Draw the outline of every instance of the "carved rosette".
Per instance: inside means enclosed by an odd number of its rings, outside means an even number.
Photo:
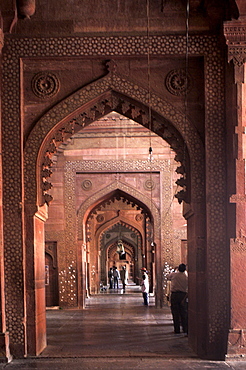
[[[100,215],[97,215],[96,219],[98,223],[100,223],[104,222],[105,219],[103,215],[99,214]]]
[[[82,183],[81,185],[82,189],[86,191],[91,190],[92,186],[92,184],[91,180],[87,179],[85,179]]]
[[[167,75],[165,80],[165,84],[167,89],[172,95],[181,96],[185,95],[191,89],[192,83],[191,77],[187,72],[185,69],[177,69],[170,71]]]
[[[57,91],[58,93],[60,87],[60,83],[58,79],[55,74],[48,72],[40,72],[35,75],[32,80],[32,90],[35,95],[40,98],[45,99],[50,98],[57,94]]]
[[[152,179],[147,179],[144,184],[144,188],[149,191],[152,191],[155,187],[156,184],[155,183]]]

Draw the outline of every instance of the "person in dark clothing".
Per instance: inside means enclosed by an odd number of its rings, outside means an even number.
[[[114,289],[117,288],[118,290],[119,286],[119,281],[120,275],[118,270],[116,266],[113,266],[113,285]]]
[[[112,289],[113,287],[113,268],[111,267],[108,272],[109,289]]]
[[[186,265],[182,263],[179,266],[177,272],[173,272],[166,277],[171,281],[171,310],[173,318],[174,330],[176,334],[180,333],[180,322],[181,320],[181,325],[184,333],[188,334],[188,316],[187,309],[188,285],[188,276],[186,272]]]

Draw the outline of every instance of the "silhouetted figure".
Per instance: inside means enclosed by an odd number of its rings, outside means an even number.
[[[182,263],[178,266],[178,271],[170,273],[167,278],[171,281],[171,310],[173,318],[174,330],[176,334],[180,333],[180,320],[183,330],[183,332],[187,334],[188,332],[188,323],[187,302],[186,302],[188,295],[188,277],[186,271],[186,265]]]
[[[108,272],[109,289],[112,289],[113,287],[113,269],[111,266]]]
[[[113,269],[113,284],[114,290],[117,286],[117,290],[119,287],[119,281],[120,275],[118,270],[116,266],[114,266]]]

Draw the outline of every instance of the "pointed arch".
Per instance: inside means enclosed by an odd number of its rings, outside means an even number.
[[[82,240],[83,238],[82,231],[82,227],[83,221],[88,211],[93,205],[97,203],[106,196],[116,190],[119,190],[126,194],[130,195],[132,197],[136,200],[136,203],[139,203],[146,208],[148,212],[153,218],[153,222],[155,226],[155,237],[159,239],[160,238],[159,234],[160,228],[160,219],[159,210],[155,203],[149,198],[143,195],[135,189],[126,184],[119,181],[115,181],[110,185],[104,188],[86,200],[81,206],[78,212],[77,221],[78,219],[78,227],[77,225],[78,233],[78,239]]]
[[[48,180],[50,176],[52,162],[51,158],[61,143],[88,124],[113,110],[129,117],[147,127],[170,143],[173,148],[179,156],[178,160],[182,162],[184,156],[184,146],[189,154],[192,173],[191,182],[191,188],[193,192],[193,196],[197,199],[203,196],[202,184],[204,184],[204,146],[195,128],[185,115],[155,93],[150,93],[150,101],[152,113],[152,122],[148,122],[148,111],[149,107],[148,92],[145,88],[135,83],[118,74],[113,70],[104,77],[75,92],[52,108],[39,120],[28,137],[25,148],[25,197],[28,203],[40,205],[49,201],[48,191],[51,186]]]

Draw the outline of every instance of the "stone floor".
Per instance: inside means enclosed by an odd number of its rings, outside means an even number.
[[[156,309],[154,305],[154,298],[150,297],[150,306],[143,306],[141,293],[131,291],[124,294],[120,291],[106,292],[88,299],[86,310],[69,310],[53,309],[47,310],[47,336],[48,346],[39,357],[15,360],[7,364],[1,364],[0,368],[9,369],[47,369],[58,370],[69,369],[73,370],[82,369],[108,369],[167,369],[179,370],[192,369],[246,369],[246,360],[211,361],[205,361],[197,358],[188,345],[188,338],[182,334],[178,335],[173,334],[172,320],[169,308]]]

